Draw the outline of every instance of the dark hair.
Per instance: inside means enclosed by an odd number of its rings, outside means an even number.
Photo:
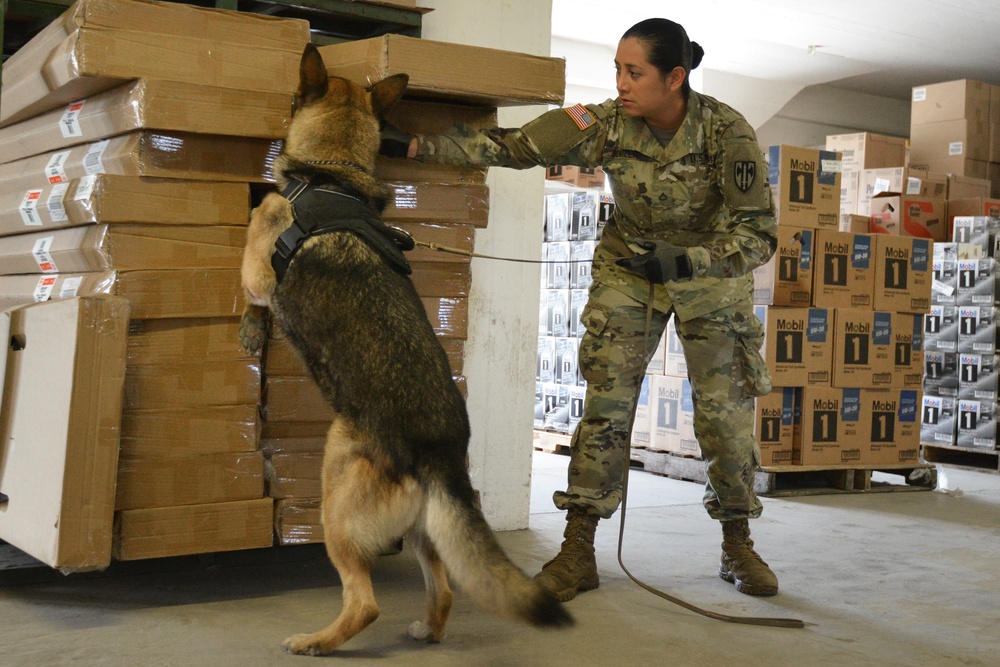
[[[621,39],[634,38],[640,41],[646,49],[648,60],[665,76],[678,66],[683,68],[686,74],[682,89],[685,95],[690,91],[689,76],[690,71],[698,67],[704,55],[704,49],[696,42],[690,41],[684,27],[677,23],[663,18],[650,18],[642,21],[634,25],[625,32]]]

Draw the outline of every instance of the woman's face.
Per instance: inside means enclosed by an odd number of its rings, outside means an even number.
[[[626,114],[632,117],[646,117],[655,116],[665,108],[668,102],[679,95],[680,84],[684,80],[675,83],[676,75],[672,73],[666,76],[655,66],[647,60],[646,49],[638,39],[630,37],[620,40],[615,58],[616,86],[620,101]],[[679,69],[681,74],[685,71],[681,68],[675,68],[675,72]]]

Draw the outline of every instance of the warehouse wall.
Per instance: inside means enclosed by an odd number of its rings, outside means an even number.
[[[538,265],[475,259],[472,264],[473,280],[469,311],[469,332],[464,369],[468,380],[468,404],[473,430],[470,455],[473,484],[480,491],[485,515],[496,530],[527,528],[529,510],[534,392],[540,270]],[[551,0],[512,3],[492,0],[421,0],[419,5],[436,9],[424,16],[424,38],[549,56],[551,27]],[[507,169],[491,169],[488,180],[491,193],[489,228],[476,232],[475,251],[496,256],[539,259],[542,245],[543,196],[543,172],[540,167],[521,172]],[[498,119],[502,126],[520,126],[543,111],[545,107],[501,108]]]

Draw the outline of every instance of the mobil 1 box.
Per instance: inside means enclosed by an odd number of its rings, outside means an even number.
[[[958,337],[957,348],[959,352],[976,353],[993,353],[996,349],[996,317],[997,309],[993,306],[958,306]]]
[[[862,458],[862,443],[867,442],[868,433],[861,408],[861,388],[836,388],[808,386],[802,391],[802,424],[793,449],[793,463],[800,465],[857,464]]]
[[[998,392],[997,357],[992,354],[958,353],[959,373],[959,400],[967,399],[997,402]]]
[[[873,238],[871,234],[858,234],[836,231],[820,230],[815,237],[815,266],[813,272],[813,288],[812,305],[825,308],[846,307],[872,308],[875,282],[874,265],[872,255]]]
[[[956,432],[956,417],[957,399],[950,397],[944,397],[925,393],[922,398],[922,408],[920,438],[920,442],[927,444],[951,446],[955,444]]]
[[[850,308],[836,308],[835,312],[833,372],[832,385],[836,387],[890,387],[893,382],[895,348],[893,336],[893,313],[889,312]]]
[[[756,436],[759,444],[762,466],[771,466],[790,465],[792,460],[795,432],[799,425],[801,414],[799,404],[801,393],[801,388],[784,387],[773,389],[769,394],[756,398]]]
[[[996,425],[995,420],[996,406],[995,402],[970,399],[958,399],[958,412],[956,430],[956,445],[960,447],[979,447],[992,449],[996,448]]]
[[[995,302],[995,261],[992,257],[972,259],[959,259],[957,263],[957,284],[956,301],[957,305],[969,305],[992,306]]]
[[[838,230],[839,224],[841,189],[841,162],[839,153],[803,147],[781,145],[769,147],[769,180],[779,225],[789,225],[805,228]]]
[[[945,352],[954,352],[958,351],[959,327],[958,307],[951,305],[932,305],[928,314],[924,316],[924,349]]]
[[[959,390],[958,359],[958,353],[952,352],[944,352],[932,350],[925,350],[923,355],[924,363],[923,389],[926,393],[943,396],[957,397]]]
[[[901,312],[926,313],[930,305],[932,284],[931,243],[925,239],[884,234],[872,235],[874,243],[874,295],[873,306],[875,310]]]
[[[652,402],[651,437],[649,448],[656,451],[663,451],[691,456],[700,456],[700,449],[694,430],[693,400],[691,386],[687,379],[660,375],[651,377]]]
[[[924,315],[910,313],[893,313],[892,330],[893,345],[892,386],[902,388],[918,388],[922,387],[923,371],[923,355],[924,347],[923,324]]]
[[[919,416],[921,407],[919,390],[899,389],[862,390],[862,421],[870,426],[866,440],[867,448],[862,454],[862,462],[867,463],[917,463],[919,459],[919,444],[921,425]]]
[[[640,391],[636,406],[630,439],[632,448],[648,448],[651,436],[651,411],[650,400],[652,380],[651,376],[645,375],[641,383]]]
[[[833,363],[833,311],[823,308],[770,308],[766,311],[764,356],[775,386],[802,387],[809,385],[830,385]]]

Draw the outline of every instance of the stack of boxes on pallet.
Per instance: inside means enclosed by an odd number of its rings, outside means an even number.
[[[114,520],[114,557],[123,560],[266,546],[272,543],[272,501],[264,495],[263,456],[257,450],[261,360],[240,350],[237,332],[242,300],[239,272],[252,186],[270,181],[270,166],[288,126],[302,49],[310,37],[307,22],[164,3],[129,0],[81,0],[5,63],[0,136],[0,303],[3,307],[98,294],[118,295],[130,301]],[[34,417],[45,419],[43,405]]]
[[[605,177],[600,169],[582,169],[578,167],[556,167],[548,169],[543,241],[535,395],[534,428],[562,434],[572,433],[581,417],[587,383],[578,371],[577,362],[580,338],[583,334],[580,316],[588,296],[594,251],[613,208],[612,198],[604,191]]]
[[[561,103],[564,89],[564,63],[560,60],[491,49],[457,45],[392,35],[319,48],[329,73],[364,85],[402,71],[411,75],[405,98],[390,114],[389,122],[409,133],[441,133],[459,121],[475,128],[496,127],[498,106]],[[394,202],[384,213],[385,222],[406,230],[418,241],[452,249],[457,253],[437,251],[420,246],[408,255],[413,271],[411,276],[433,326],[450,357],[454,379],[464,390],[463,361],[468,319],[468,299],[472,283],[471,259],[476,231],[486,226],[490,208],[485,169],[419,163],[411,160],[379,158],[377,173],[394,193]],[[268,492],[275,501],[275,530],[279,544],[296,544],[322,541],[320,462],[332,414],[302,363],[276,328],[272,328],[265,348],[262,440]]]

